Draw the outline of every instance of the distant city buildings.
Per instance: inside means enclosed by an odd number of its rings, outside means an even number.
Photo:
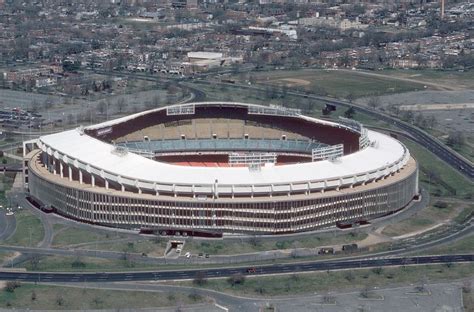
[[[438,2],[416,1],[389,2],[385,1],[360,1],[354,4],[337,1],[310,1],[262,0],[258,2],[234,2],[207,0],[114,0],[98,3],[77,1],[69,5],[54,1],[27,3],[23,6],[14,6],[11,2],[0,0],[0,61],[1,82],[4,87],[35,89],[57,86],[75,93],[90,92],[97,79],[82,71],[99,71],[109,72],[117,70],[146,72],[151,74],[187,76],[212,70],[239,70],[240,65],[249,68],[265,66],[286,67],[315,66],[325,68],[363,68],[368,69],[391,68],[466,68],[472,65],[473,39],[470,32],[465,31],[472,23],[474,4],[465,0],[455,4],[446,3],[444,19],[440,18],[440,6]]]

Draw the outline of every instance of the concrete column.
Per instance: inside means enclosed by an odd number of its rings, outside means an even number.
[[[108,189],[109,189],[109,184],[108,180],[105,179],[105,188]]]
[[[71,166],[68,165],[68,175],[69,181],[72,181],[72,170]]]
[[[92,187],[95,187],[95,176],[91,174],[91,183]]]
[[[79,169],[79,180],[80,184],[83,184],[83,175],[82,170]]]
[[[125,187],[122,183],[121,187],[121,191],[124,192],[125,192]]]
[[[62,162],[60,162],[60,177],[63,178],[64,177],[63,170],[64,169],[63,166]]]
[[[53,174],[56,175],[57,174],[56,167],[56,160],[57,159],[53,158]]]

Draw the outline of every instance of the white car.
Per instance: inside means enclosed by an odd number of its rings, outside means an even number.
[[[14,215],[14,212],[10,210],[6,212],[6,216],[10,216]]]
[[[186,258],[190,258],[191,257],[191,253],[190,252],[186,252],[185,256]]]

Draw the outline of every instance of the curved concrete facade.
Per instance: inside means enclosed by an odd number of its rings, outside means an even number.
[[[191,231],[214,233],[249,233],[272,234],[308,231],[335,225],[339,221],[355,221],[368,220],[393,213],[407,206],[418,191],[418,172],[416,163],[412,157],[406,166],[395,175],[390,175],[384,178],[362,186],[309,194],[255,198],[215,199],[203,202],[198,199],[125,192],[96,187],[58,176],[48,171],[39,159],[40,152],[37,152],[29,163],[29,188],[32,195],[53,208],[60,214],[84,222],[122,228],[135,229],[145,228],[160,231],[180,231],[191,235]]]

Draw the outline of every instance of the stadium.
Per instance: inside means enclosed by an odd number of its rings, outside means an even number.
[[[24,142],[24,169],[25,185],[31,199],[41,207],[78,221],[105,226],[171,235],[196,235],[219,236],[232,233],[277,234],[310,231],[333,226],[350,226],[366,223],[375,218],[389,215],[406,207],[418,194],[418,166],[405,146],[394,138],[365,128],[355,121],[344,119],[332,121],[304,116],[298,110],[281,107],[228,102],[201,102],[168,106],[142,112],[94,125],[42,136],[34,141]]]

